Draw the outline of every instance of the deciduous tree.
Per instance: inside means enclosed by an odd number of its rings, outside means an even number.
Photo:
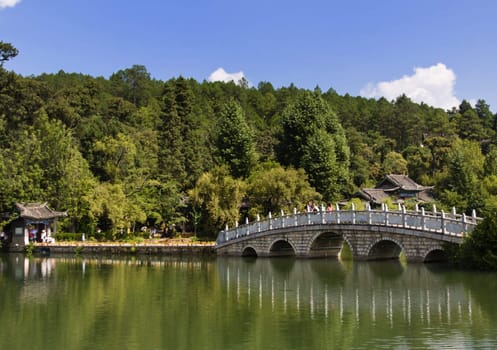
[[[305,210],[306,203],[310,200],[320,201],[322,197],[311,186],[308,181],[307,176],[304,170],[291,168],[286,169],[277,163],[272,162],[268,162],[260,165],[248,179],[248,196],[251,207],[251,218],[254,219],[256,214],[266,215],[270,212],[277,214],[282,210],[286,213],[291,213],[295,207],[300,211]]]
[[[230,175],[229,170],[226,166],[214,167],[210,172],[205,173],[198,179],[195,188],[189,191],[189,196],[192,203],[202,215],[199,225],[204,235],[209,235],[214,236],[226,225],[233,227],[239,219],[241,205],[246,193],[246,184],[241,180],[235,179]]]

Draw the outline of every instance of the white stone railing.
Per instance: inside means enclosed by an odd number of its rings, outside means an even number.
[[[237,225],[230,229],[226,226],[225,230],[220,231],[216,241],[217,246],[233,240],[249,236],[258,236],[270,234],[272,230],[294,227],[299,227],[311,225],[341,224],[345,225],[365,225],[404,228],[457,237],[461,237],[471,232],[482,219],[476,216],[475,210],[471,216],[456,213],[455,208],[449,213],[438,211],[434,204],[432,212],[426,212],[423,208],[408,212],[405,207],[399,205],[397,210],[389,210],[387,205],[382,205],[382,210],[373,210],[368,206],[365,211],[355,210],[354,206],[349,210],[340,210],[336,204],[336,209],[332,211],[326,211],[323,205],[319,211],[298,213],[295,208],[293,214],[288,215],[281,212],[280,216],[274,218],[270,212],[267,219],[263,220],[258,216],[256,222],[250,223],[247,217],[244,225]]]

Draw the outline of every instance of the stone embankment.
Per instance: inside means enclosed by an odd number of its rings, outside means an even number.
[[[89,255],[104,254],[116,255],[123,254],[152,255],[215,255],[214,242],[193,242],[189,240],[162,240],[158,241],[149,241],[137,243],[113,242],[67,242],[45,243],[35,243],[35,253],[50,254],[91,254]]]

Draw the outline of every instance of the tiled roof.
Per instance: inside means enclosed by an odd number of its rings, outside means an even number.
[[[384,199],[389,197],[389,195],[382,189],[371,189],[365,188],[367,189],[361,189],[358,193],[358,195],[362,197],[366,200],[371,201],[377,203],[382,203]]]
[[[385,177],[375,188],[368,188],[362,189],[356,194],[365,200],[379,204],[383,202],[387,198],[392,198],[392,194],[395,194],[398,190],[410,192],[416,192],[416,199],[421,202],[431,202],[434,200],[430,192],[433,187],[420,185],[406,175],[390,174]]]
[[[417,184],[417,183],[406,175],[396,174],[389,174],[378,184],[377,188],[382,188],[386,190],[388,189],[392,190],[400,188],[406,191],[422,191],[431,188]]]
[[[434,199],[431,194],[429,190],[424,190],[418,193],[418,197],[419,201],[426,202],[433,202],[434,200]]]
[[[63,212],[55,211],[47,207],[47,203],[16,203],[16,207],[17,207],[20,213],[20,217],[25,218],[38,220],[51,219],[67,216],[67,212]]]

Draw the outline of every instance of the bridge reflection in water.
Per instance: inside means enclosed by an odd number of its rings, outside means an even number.
[[[396,322],[410,326],[414,323],[429,327],[431,323],[449,325],[455,322],[472,323],[474,312],[481,315],[482,309],[472,301],[471,291],[467,292],[462,283],[447,284],[443,279],[436,279],[436,273],[426,266],[418,264],[406,266],[394,261],[384,262],[357,262],[346,264],[336,261],[279,259],[263,260],[249,260],[224,258],[218,265],[219,273],[224,285],[227,300],[232,300],[249,308],[268,309],[281,313],[305,316],[312,318],[338,318],[341,323],[352,322],[384,327],[386,322],[392,328]]]

